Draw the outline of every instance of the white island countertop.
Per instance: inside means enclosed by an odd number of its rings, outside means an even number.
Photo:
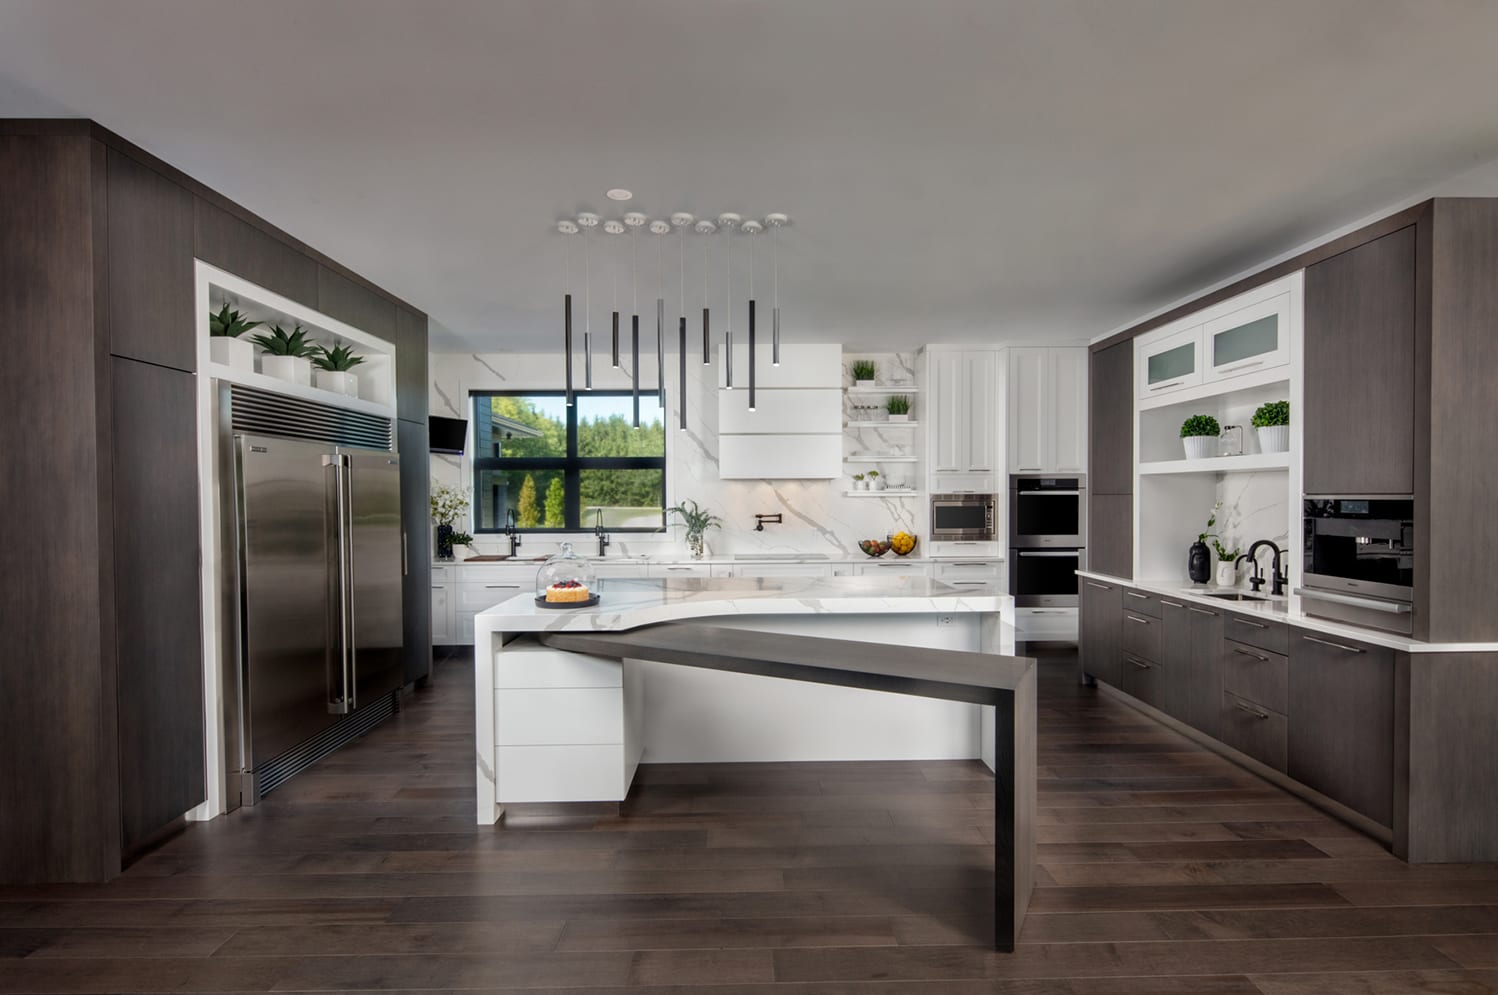
[[[902,614],[955,612],[1013,614],[1013,599],[996,587],[991,591],[954,587],[926,577],[873,577],[672,578],[610,581],[597,606],[569,609],[544,608],[535,603],[535,593],[526,593],[498,604],[476,615],[475,623],[478,630],[492,632],[622,631],[646,625],[729,615]]]

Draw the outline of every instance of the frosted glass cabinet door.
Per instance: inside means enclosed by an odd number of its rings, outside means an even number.
[[[1206,323],[1203,336],[1209,380],[1220,380],[1286,364],[1289,360],[1288,333],[1290,295],[1286,293],[1258,302]]]
[[[1198,325],[1136,347],[1139,386],[1138,395],[1141,401],[1198,385],[1202,382],[1202,326]]]

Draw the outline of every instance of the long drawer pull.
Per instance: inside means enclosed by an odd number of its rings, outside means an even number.
[[[1357,596],[1340,594],[1304,588],[1298,588],[1293,592],[1302,598],[1322,601],[1393,614],[1410,614],[1413,606],[1403,603],[1391,602]]]
[[[1154,665],[1143,661],[1131,658],[1128,658],[1130,663],[1136,667],[1142,669],[1152,669]]]
[[[967,568],[991,568],[997,565],[991,562],[978,561],[974,562],[970,561],[958,562],[954,561],[944,565],[956,568],[960,567]]]
[[[1179,608],[1183,607],[1183,604],[1166,600],[1162,598],[1160,601],[1161,605],[1175,608]]]
[[[1096,582],[1091,580],[1086,581],[1087,586],[1103,590],[1110,590],[1114,589],[1109,585]]]
[[[1233,652],[1241,655],[1246,656],[1261,662],[1270,662],[1267,656],[1261,655],[1239,647],[1233,647]]]
[[[1233,706],[1237,709],[1248,713],[1262,720],[1266,720],[1270,717],[1268,713],[1259,709],[1254,708],[1241,702],[1235,701]]]
[[[1189,611],[1201,614],[1216,617],[1218,613],[1194,606],[1187,605]]]
[[[1304,639],[1318,644],[1342,650],[1346,652],[1357,654],[1361,654],[1366,651],[1361,648],[1341,643],[1321,639],[1307,635],[1303,635]]]
[[[484,586],[487,589],[512,589],[516,590],[520,589],[520,585],[516,584],[488,584]]]
[[[1124,593],[1128,596],[1143,600],[1149,600],[1149,595],[1133,591],[1127,591]]]
[[[1142,624],[1151,624],[1151,620],[1143,618],[1130,614],[1126,614],[1126,618],[1127,620]]]
[[[1269,628],[1266,624],[1239,617],[1234,617],[1232,621],[1240,624],[1247,625],[1259,629],[1265,629]]]

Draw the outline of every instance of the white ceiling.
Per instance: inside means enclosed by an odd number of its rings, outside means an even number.
[[[1498,3],[1469,0],[433,0],[0,0],[0,116],[91,116],[432,314],[435,350],[553,349],[558,341],[561,250],[554,220],[586,208],[617,217],[605,189],[628,186],[645,213],[789,212],[795,225],[781,236],[781,291],[786,338],[893,349],[929,341],[1087,339],[1303,241],[1497,156]],[[602,250],[593,255],[595,325],[611,290]],[[689,307],[700,307],[696,256],[689,257]],[[653,254],[645,242],[640,263],[653,282]],[[721,255],[712,273],[721,300]]]

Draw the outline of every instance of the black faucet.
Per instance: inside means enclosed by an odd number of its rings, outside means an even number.
[[[510,544],[509,556],[514,559],[522,541],[521,535],[517,528],[517,516],[514,508],[508,508],[507,512],[505,532]]]
[[[601,558],[605,556],[606,549],[611,543],[611,537],[604,531],[603,522],[603,508],[597,509],[597,515],[595,531],[598,543],[598,556]]]
[[[1264,584],[1264,579],[1257,557],[1258,550],[1266,545],[1273,550],[1273,558],[1271,568],[1271,595],[1276,596],[1283,596],[1288,578],[1281,568],[1281,559],[1283,551],[1272,541],[1264,539],[1253,542],[1240,560],[1246,559],[1251,563],[1254,572],[1249,582],[1252,591],[1259,592]]]
[[[768,523],[781,524],[783,520],[782,513],[776,513],[774,514],[755,514],[756,523],[755,530],[760,532],[764,531],[764,525]]]

